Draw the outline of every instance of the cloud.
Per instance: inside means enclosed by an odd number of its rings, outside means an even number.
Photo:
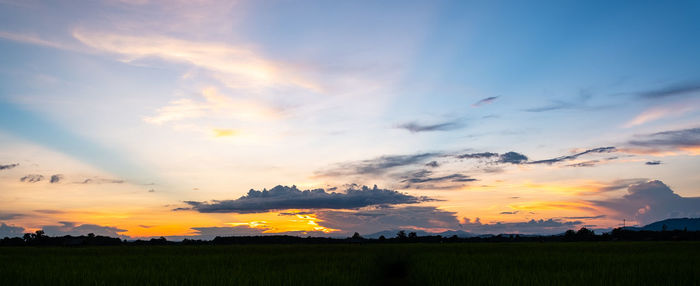
[[[612,181],[602,184],[602,186],[597,189],[600,192],[606,192],[615,191],[628,188],[632,185],[640,184],[644,183],[648,181],[648,179],[642,178],[634,178],[630,179],[620,179]]]
[[[659,89],[643,92],[639,93],[638,96],[644,98],[650,99],[659,98],[689,94],[700,92],[700,82],[694,82],[690,83],[678,83]]]
[[[559,110],[568,109],[578,109],[591,108],[585,104],[592,98],[592,94],[586,89],[580,91],[578,95],[574,97],[567,101],[559,100],[549,100],[550,104],[538,107],[526,109],[523,111],[530,112],[543,112]]]
[[[23,43],[59,49],[70,49],[70,48],[62,44],[50,41],[45,40],[35,35],[23,34],[12,33],[3,31],[0,31],[0,38],[2,38],[13,41]]]
[[[261,104],[255,101],[231,98],[220,94],[216,88],[210,87],[203,89],[200,95],[194,98],[183,98],[170,102],[167,106],[160,108],[156,111],[156,115],[144,118],[145,122],[158,125],[171,122],[176,122],[188,119],[192,119],[204,117],[213,117],[243,119],[264,119],[275,118],[279,116],[280,111]],[[230,136],[235,134],[235,130],[225,129],[213,129],[215,136]]]
[[[81,182],[77,182],[80,184],[121,184],[125,182],[124,180],[116,179],[108,179],[96,177],[92,177],[94,178],[88,178]]]
[[[477,181],[477,179],[471,178],[468,176],[461,174],[453,174],[444,176],[437,177],[433,177],[417,176],[403,180],[402,182],[414,183],[437,182],[442,182],[446,181],[453,182],[468,182]]]
[[[432,172],[428,170],[421,170],[416,172],[412,172],[405,175],[401,176],[402,180],[400,182],[405,184],[400,188],[407,189],[411,188],[414,189],[452,189],[464,187],[464,183],[476,181],[479,180],[463,174],[457,173],[441,176],[431,177]]]
[[[642,225],[669,218],[686,217],[696,217],[700,216],[700,197],[682,197],[677,194],[661,181],[655,180],[633,185],[628,188],[628,193],[622,197],[605,200],[599,200],[591,201],[594,205],[605,208],[612,212],[617,219],[634,219]]]
[[[423,164],[424,162],[441,155],[441,153],[420,153],[422,154],[406,155],[397,155],[383,156],[372,159],[338,164],[338,166],[329,170],[317,171],[316,174],[320,176],[335,176],[358,175],[381,175],[392,169],[419,164]]]
[[[13,163],[15,164],[0,165],[0,170],[6,170],[14,168],[20,165],[17,163]]]
[[[658,165],[662,164],[662,162],[657,160],[653,161],[648,161],[644,163],[647,165]]]
[[[459,222],[456,216],[456,213],[439,209],[431,206],[408,206],[397,208],[387,208],[357,211],[353,212],[347,211],[328,210],[315,212],[322,225],[329,228],[338,229],[348,233],[357,232],[364,234],[373,233],[386,230],[405,229],[419,229],[434,232],[457,229],[459,228]]]
[[[487,152],[484,152],[480,153],[474,153],[464,154],[456,156],[456,158],[463,159],[489,159],[494,157],[498,157],[500,155],[497,153]]]
[[[0,220],[9,220],[21,217],[25,216],[23,214],[9,213],[0,213]]]
[[[566,165],[569,167],[592,167],[600,163],[600,160],[592,160],[588,161],[572,164]]]
[[[425,166],[433,168],[436,168],[440,166],[440,164],[436,161],[433,161],[426,163]]]
[[[498,96],[491,96],[493,97],[488,97],[480,100],[473,104],[472,103],[472,107],[478,107],[484,105],[493,103],[497,98],[498,100]]]
[[[67,222],[58,222],[62,225],[56,225],[42,226],[41,228],[46,234],[50,236],[81,235],[85,235],[91,233],[97,235],[115,237],[119,237],[121,232],[126,232],[127,230],[114,227],[106,226],[101,226],[93,224],[86,224],[78,225],[73,222]]]
[[[455,158],[462,159],[498,159],[494,162],[499,163],[503,163],[518,164],[525,163],[528,159],[528,157],[522,154],[515,152],[511,151],[503,154],[500,154],[491,152],[471,153],[463,154],[455,156]]]
[[[51,184],[58,183],[64,178],[64,176],[60,174],[55,174],[50,177],[50,182]]]
[[[519,211],[502,211],[504,212],[500,212],[499,214],[504,215],[511,215],[519,213]]]
[[[449,121],[435,124],[431,124],[427,125],[414,122],[410,122],[397,125],[396,128],[404,129],[409,131],[413,133],[423,132],[442,131],[447,131],[459,129],[464,127],[460,120],[452,120],[454,121]]]
[[[587,154],[596,153],[606,153],[615,152],[618,150],[614,147],[600,147],[598,148],[590,149],[585,151],[569,155],[562,156],[550,159],[534,161],[528,162],[528,164],[552,164],[564,161],[577,159],[579,157]]]
[[[598,219],[608,217],[605,215],[598,215],[596,216],[579,216],[567,217],[563,217],[563,219],[572,219],[576,220],[589,219]]]
[[[651,152],[658,151],[675,151],[679,150],[688,151],[695,154],[700,154],[700,127],[685,129],[659,132],[645,135],[637,136],[638,139],[628,141],[628,144],[633,147],[640,148],[642,150],[626,149],[626,151],[634,152],[643,151]]]
[[[668,117],[676,117],[696,109],[695,104],[685,102],[682,104],[676,104],[672,106],[660,107],[655,107],[644,111],[631,120],[622,126],[628,128],[640,125],[663,118]]]
[[[251,189],[246,195],[234,200],[213,201],[209,202],[185,201],[191,208],[190,209],[203,213],[255,213],[289,209],[350,209],[378,205],[413,204],[433,200],[426,197],[417,197],[390,190],[384,189],[363,187],[358,189],[351,188],[342,193],[327,192],[323,189],[307,190],[302,191],[295,187],[277,186],[269,190],[257,191]]]
[[[21,183],[22,182],[33,183],[39,182],[44,179],[44,176],[42,175],[34,174],[30,174],[20,178]]]
[[[499,156],[498,163],[502,163],[519,164],[525,163],[528,159],[528,157],[522,154],[515,152],[510,151]]]
[[[542,219],[519,222],[499,222],[487,224],[482,224],[479,218],[472,222],[469,218],[465,218],[462,223],[462,229],[471,233],[488,234],[514,233],[525,234],[558,234],[564,232],[569,229],[575,229],[584,222],[576,220],[572,221],[551,218],[546,220]]]
[[[197,42],[156,35],[146,36],[140,36],[122,35],[82,30],[73,30],[73,36],[82,43],[97,50],[124,56],[126,61],[131,61],[140,59],[155,58],[173,62],[189,64],[203,69],[212,72],[215,77],[231,88],[252,87],[292,86],[314,91],[321,90],[315,83],[301,76],[300,70],[284,64],[267,59],[258,53],[248,48],[220,43],[211,43]]]
[[[25,231],[25,229],[24,228],[11,225],[8,225],[4,223],[0,223],[0,238],[11,237],[22,237]]]

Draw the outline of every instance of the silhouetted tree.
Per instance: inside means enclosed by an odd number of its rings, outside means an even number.
[[[352,239],[357,240],[361,240],[364,238],[357,232],[355,232],[352,237]]]
[[[573,230],[567,230],[564,235],[565,239],[569,240],[573,240],[576,236],[576,232]]]
[[[408,238],[413,240],[417,239],[417,233],[415,232],[411,232],[408,234]]]
[[[397,233],[396,238],[402,240],[403,240],[407,238],[406,232],[403,230],[401,230]]]
[[[387,238],[383,235],[382,235],[377,239],[380,241],[385,241],[386,239]]]

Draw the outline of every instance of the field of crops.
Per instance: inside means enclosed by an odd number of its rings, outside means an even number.
[[[577,243],[514,243],[390,244],[280,245],[180,246],[48,247],[0,247],[0,285],[700,285],[700,242],[581,242]]]

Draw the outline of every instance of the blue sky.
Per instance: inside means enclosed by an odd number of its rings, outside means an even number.
[[[240,1],[228,2],[96,1],[81,5],[57,2],[1,0],[0,5],[0,162],[0,184],[5,205],[0,222],[28,230],[97,226],[126,236],[203,235],[202,229],[232,233],[315,233],[339,236],[370,224],[365,233],[394,228],[477,231],[499,222],[512,224],[511,232],[557,232],[573,226],[615,227],[622,218],[640,224],[675,216],[699,216],[700,209],[686,202],[700,196],[698,172],[700,100],[700,38],[700,4],[694,1],[657,2],[653,1],[354,1],[345,3],[317,1]],[[270,189],[278,185],[346,194],[349,188],[376,200],[372,187],[430,200],[381,201],[396,207],[381,214],[387,221],[354,221],[364,212],[382,212],[376,204],[338,208],[339,202],[310,207],[303,192],[282,188],[276,201],[301,202],[258,213],[222,207],[223,212],[203,212],[198,206],[225,200],[240,208],[249,189]],[[536,228],[517,229],[533,219]]]

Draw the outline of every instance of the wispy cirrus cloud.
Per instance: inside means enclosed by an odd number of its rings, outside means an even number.
[[[695,155],[700,154],[700,127],[665,131],[642,135],[637,135],[636,138],[627,142],[628,146],[624,150],[625,152],[636,153],[648,153],[669,152],[682,151],[689,152]]]
[[[409,122],[397,125],[396,128],[408,130],[412,133],[426,132],[443,131],[449,131],[459,129],[464,127],[462,120],[458,119],[434,124],[423,124],[416,122]]]
[[[366,160],[351,162],[340,163],[328,169],[317,171],[315,175],[322,176],[329,176],[333,177],[338,176],[365,175],[381,175],[391,170],[420,164],[425,164],[425,162],[434,158],[442,155],[442,153],[431,152],[433,153],[423,153],[408,155],[388,155]]]
[[[664,106],[659,106],[653,107],[644,111],[629,121],[624,124],[623,127],[628,128],[644,124],[650,122],[665,118],[673,117],[677,117],[689,112],[693,111],[697,109],[696,104],[700,103],[700,100],[695,102],[690,102],[677,103],[672,105]]]
[[[584,151],[569,155],[562,156],[550,159],[539,160],[533,161],[528,162],[528,164],[552,164],[564,161],[572,160],[576,159],[581,156],[589,154],[598,153],[608,153],[615,152],[618,150],[614,147],[610,146],[611,147],[602,147],[590,149]]]
[[[132,61],[140,59],[153,58],[188,64],[213,72],[213,76],[231,88],[252,87],[293,86],[319,92],[320,87],[312,81],[299,75],[299,71],[289,65],[274,61],[249,48],[221,43],[197,42],[159,35],[143,36],[126,35],[77,29],[73,31],[73,36],[82,43],[97,50],[122,55],[125,61]]]
[[[696,93],[700,92],[700,82],[681,82],[677,83],[661,88],[653,90],[646,91],[638,93],[639,97],[650,99],[671,97],[672,96],[676,96]]]
[[[173,101],[168,105],[157,110],[154,116],[145,117],[144,121],[158,125],[171,122],[177,122],[185,120],[206,117],[212,117],[242,119],[264,119],[275,118],[279,116],[280,111],[251,100],[235,99],[222,95],[215,87],[210,87],[202,90],[201,95],[194,98],[184,98]],[[224,132],[223,135],[233,135]],[[222,135],[222,132],[217,133]]]
[[[493,97],[488,97],[480,100],[471,105],[473,106],[471,107],[478,107],[484,105],[490,104],[497,100],[500,97],[496,96],[491,96]]]
[[[418,197],[391,190],[365,187],[348,189],[344,192],[327,192],[323,189],[305,190],[300,190],[295,187],[277,186],[271,189],[259,191],[251,190],[244,196],[234,200],[217,200],[209,202],[185,201],[191,208],[180,208],[175,210],[195,210],[202,213],[257,213],[275,210],[298,209],[352,209],[377,205],[412,204],[434,200],[427,197]]]

